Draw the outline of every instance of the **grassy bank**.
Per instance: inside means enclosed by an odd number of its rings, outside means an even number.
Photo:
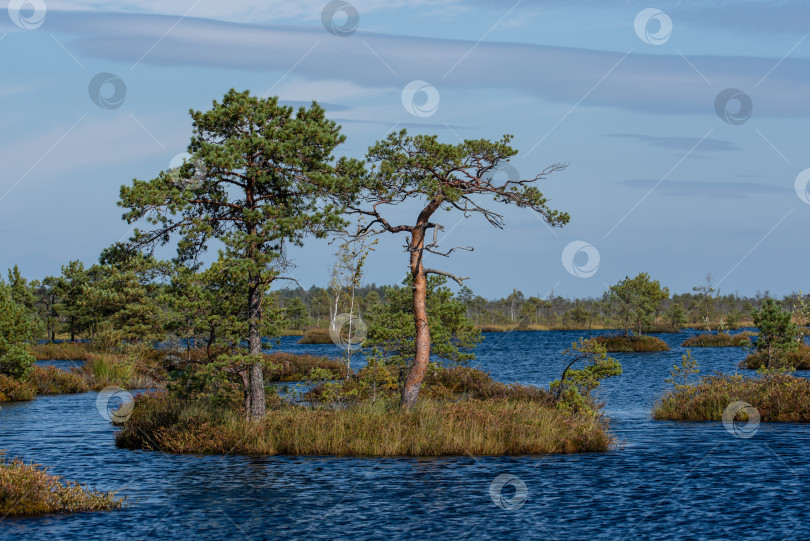
[[[43,360],[87,360],[88,356],[92,351],[89,343],[69,342],[61,342],[57,343],[33,344],[30,349],[32,353],[38,361]]]
[[[795,370],[810,370],[810,346],[803,344],[796,351],[788,352],[781,355],[776,360],[776,366],[791,368]],[[762,352],[756,352],[747,356],[740,364],[741,368],[756,370],[766,366],[767,362],[766,357]]]
[[[724,410],[731,404],[738,401],[746,402],[756,408],[762,422],[810,422],[810,380],[784,374],[779,374],[760,377],[745,377],[741,375],[712,376],[704,377],[695,385],[681,386],[665,394],[653,407],[653,418],[659,420],[696,421],[721,421]]]
[[[113,492],[106,493],[89,490],[77,483],[66,481],[59,477],[48,474],[45,469],[35,465],[27,465],[19,460],[8,461],[0,449],[0,517],[11,516],[29,516],[56,513],[63,513],[89,511],[103,511],[119,509],[124,505],[125,498],[117,498]]]
[[[341,409],[316,409],[279,404],[259,423],[248,423],[236,411],[212,410],[201,403],[181,403],[164,393],[138,396],[131,418],[116,438],[117,445],[124,448],[157,450],[174,453],[293,455],[411,456],[480,455],[516,455],[607,451],[615,444],[604,422],[591,416],[570,416],[541,403],[500,400],[465,400],[458,402],[423,400],[414,409],[402,410],[391,401],[364,402]]]
[[[595,338],[596,342],[603,345],[608,352],[646,352],[669,351],[668,345],[662,340],[656,337],[645,335],[615,335],[611,336],[600,336]]]
[[[333,344],[328,328],[310,328],[304,331],[302,338],[296,343],[303,344]]]
[[[736,334],[732,335],[724,332],[714,334],[707,333],[696,335],[688,338],[682,343],[682,347],[743,347],[748,345],[752,342],[747,335],[741,334]]]

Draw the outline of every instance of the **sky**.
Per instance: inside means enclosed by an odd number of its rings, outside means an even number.
[[[689,291],[711,273],[720,293],[781,295],[810,288],[805,240],[810,224],[810,4],[800,0],[663,0],[654,4],[631,0],[267,1],[176,0],[172,1],[12,0],[0,14],[0,262],[1,269],[17,264],[29,279],[55,275],[71,259],[93,264],[104,247],[128,238],[131,230],[117,204],[120,185],[156,176],[186,150],[192,130],[188,109],[205,110],[232,87],[300,106],[318,100],[348,139],[335,154],[362,158],[369,146],[395,129],[437,135],[444,143],[514,134],[512,172],[529,179],[554,162],[570,164],[539,183],[551,206],[572,215],[568,226],[552,229],[529,210],[494,206],[506,219],[503,231],[492,227],[482,217],[442,214],[441,247],[474,247],[446,258],[429,254],[426,266],[469,277],[467,284],[476,294],[495,299],[518,289],[528,296],[595,297],[624,277],[646,272],[676,293]],[[399,283],[408,269],[403,236],[387,234],[367,262],[366,283]],[[336,246],[309,240],[304,248],[292,250],[293,276],[304,287],[327,284]],[[406,225],[415,221],[414,206],[397,210],[394,217]]]

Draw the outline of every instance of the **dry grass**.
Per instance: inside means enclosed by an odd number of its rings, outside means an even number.
[[[300,344],[331,344],[333,341],[329,333],[328,328],[310,328],[306,329],[302,337],[298,342]]]
[[[37,344],[31,345],[31,351],[37,360],[87,360],[88,356],[92,351],[89,343],[69,342]]]
[[[31,372],[27,377],[27,381],[34,386],[37,395],[70,394],[80,393],[88,391],[90,387],[86,378],[79,373],[73,370],[64,370],[51,366],[34,366]]]
[[[696,421],[718,421],[722,419],[723,411],[733,402],[742,401],[754,406],[759,413],[761,422],[810,422],[810,380],[783,374],[752,378],[740,375],[710,376],[702,378],[697,385],[681,386],[663,396],[653,408],[653,418],[659,420]]]
[[[595,338],[596,342],[603,345],[608,352],[646,352],[669,351],[668,345],[662,340],[656,337],[645,335],[617,335],[607,336],[603,335]]]
[[[294,455],[409,456],[480,455],[517,455],[608,451],[616,444],[603,420],[590,416],[572,416],[540,403],[503,400],[466,400],[455,402],[423,400],[411,410],[402,410],[389,401],[365,402],[342,409],[310,408],[280,404],[259,423],[249,423],[234,411],[208,409],[204,404],[181,403],[164,393],[138,396],[133,415],[116,438],[118,447],[157,450],[174,453]]]
[[[89,490],[77,483],[66,481],[59,477],[48,474],[45,469],[37,465],[27,465],[19,460],[7,461],[1,449],[0,451],[0,517],[9,516],[29,516],[45,514],[90,511],[102,511],[120,509],[124,504],[125,498],[117,498],[114,492],[103,493]]]
[[[721,332],[716,334],[706,333],[693,336],[688,338],[682,343],[682,347],[744,347],[750,344],[750,338],[743,334],[732,334]]]

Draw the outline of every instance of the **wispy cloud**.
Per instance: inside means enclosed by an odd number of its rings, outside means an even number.
[[[689,150],[694,148],[695,151],[712,152],[717,152],[738,151],[743,149],[732,142],[720,139],[708,138],[701,140],[699,138],[681,137],[665,137],[626,133],[615,133],[611,134],[607,134],[606,137],[627,139],[636,141],[657,147],[675,150]]]
[[[516,90],[553,102],[569,103],[586,91],[627,52],[594,51],[585,49],[509,43],[481,43],[470,53],[472,42],[466,41],[361,33],[345,39],[330,35],[322,29],[248,25],[187,18],[142,60],[160,66],[195,66],[243,70],[253,72],[287,72],[294,61],[309,52],[317,41],[322,43],[295,67],[296,76],[314,81],[344,81],[344,90],[400,88],[415,78],[431,82],[439,88],[501,88]],[[810,116],[810,59],[786,59],[761,87],[756,84],[778,59],[722,56],[691,56],[713,83],[710,87],[676,55],[631,53],[589,96],[586,105],[661,114],[706,114],[712,112],[717,93],[728,86],[742,89],[752,97],[755,117],[787,117]],[[55,31],[74,35],[69,47],[85,56],[128,63],[136,62],[165,32],[171,18],[148,15],[49,13],[49,22]],[[469,54],[446,78],[447,69]],[[375,55],[383,59],[390,69],[383,65]]]
[[[657,191],[659,195],[695,198],[702,198],[741,199],[753,196],[770,195],[776,195],[787,193],[787,189],[781,186],[770,185],[762,183],[731,181],[695,181],[673,180],[661,184]],[[651,179],[632,179],[617,182],[617,183],[635,189],[648,190],[659,181]]]

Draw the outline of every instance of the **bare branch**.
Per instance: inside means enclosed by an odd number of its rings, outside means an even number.
[[[427,268],[425,268],[424,271],[425,274],[432,274],[441,275],[452,279],[459,284],[463,286],[463,281],[469,279],[469,277],[459,277],[451,273],[443,271]]]

